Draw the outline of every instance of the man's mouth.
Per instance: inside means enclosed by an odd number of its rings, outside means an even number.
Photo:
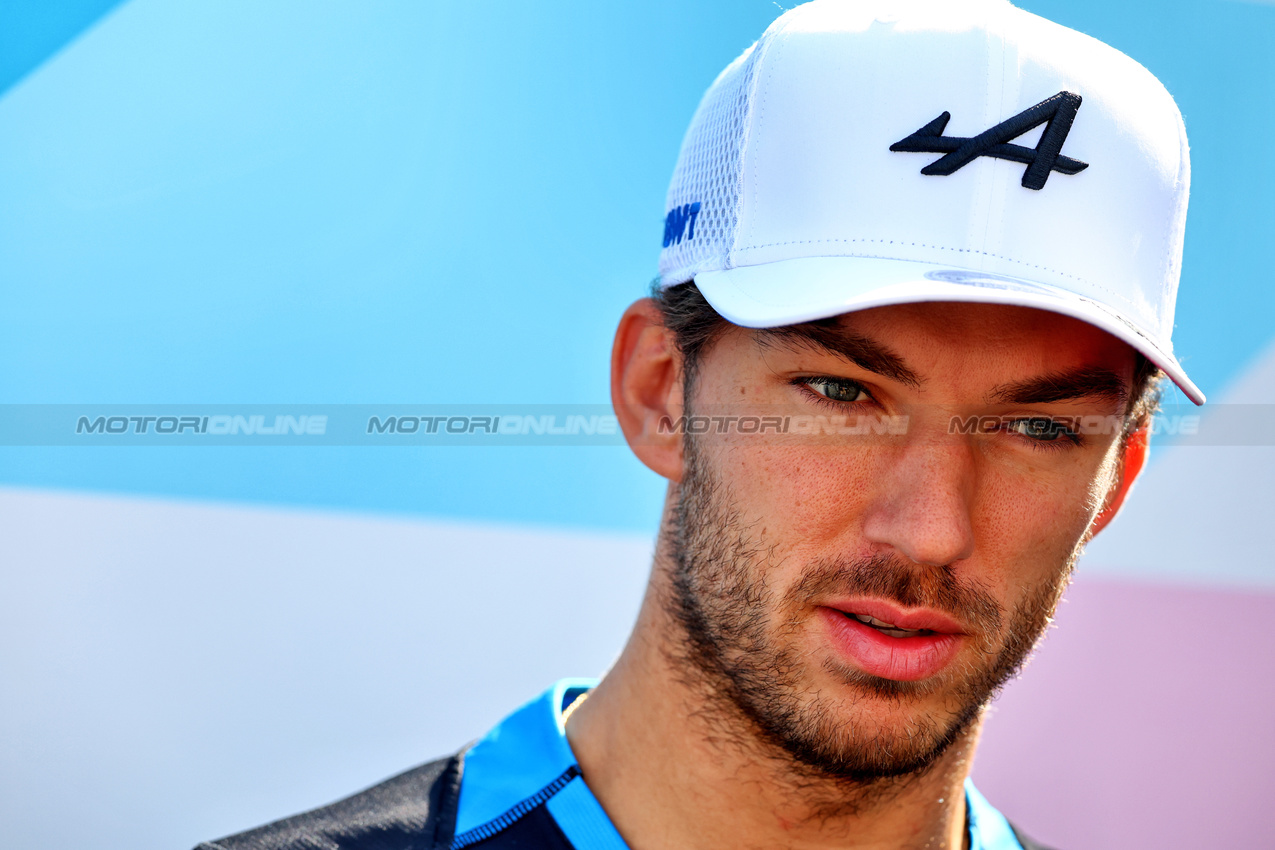
[[[936,634],[932,629],[904,629],[865,614],[847,613],[847,616],[873,628],[882,633],[894,638],[902,638],[924,636]]]
[[[937,674],[951,663],[967,639],[962,626],[954,617],[935,609],[909,609],[885,600],[859,598],[838,600],[820,607],[821,615],[829,630],[827,634],[835,651],[854,666],[873,676],[900,681],[917,681]]]

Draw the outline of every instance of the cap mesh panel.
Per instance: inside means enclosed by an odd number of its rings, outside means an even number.
[[[725,268],[735,235],[740,189],[742,147],[751,105],[751,84],[758,51],[753,46],[726,68],[706,93],[693,118],[682,145],[667,197],[666,212],[688,204],[700,203],[692,238],[689,227],[681,240],[662,250],[659,265],[661,285],[666,287],[691,280],[699,271]]]

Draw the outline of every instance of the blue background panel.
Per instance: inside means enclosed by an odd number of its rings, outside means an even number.
[[[69,43],[119,4],[121,0],[59,0],[55,3],[44,0],[7,0],[0,8],[0,94]]]

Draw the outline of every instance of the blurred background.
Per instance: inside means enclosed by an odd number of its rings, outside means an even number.
[[[0,9],[0,404],[11,418],[50,405],[208,405],[606,404],[609,343],[618,315],[654,275],[667,183],[684,129],[707,83],[781,12],[772,0],[290,2],[286,0],[6,0]],[[622,446],[32,445],[11,438],[0,452],[0,844],[7,848],[178,849],[326,802],[461,745],[559,676],[598,674],[618,652],[639,602],[663,488]],[[1085,557],[1059,622],[1026,675],[998,701],[974,769],[984,794],[1038,838],[1065,848],[1274,847],[1270,803],[1275,787],[1275,551],[1275,435],[1250,429],[1242,439],[1160,447],[1130,506]],[[1275,403],[1275,284],[1268,255],[1275,238],[1275,4],[1232,0],[1029,0],[1021,6],[1110,42],[1152,69],[1180,102],[1192,144],[1193,190],[1175,343],[1184,363],[1216,404],[1204,417]]]

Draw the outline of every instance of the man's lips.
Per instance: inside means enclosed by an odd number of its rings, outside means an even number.
[[[858,615],[872,618],[897,629],[926,631],[943,634],[959,634],[963,632],[962,625],[949,615],[934,609],[922,608],[905,608],[885,600],[865,598],[855,598],[824,603],[826,607],[851,615]]]
[[[856,599],[835,601],[818,609],[829,630],[833,647],[857,668],[870,675],[898,681],[916,681],[935,675],[949,664],[961,647],[963,636],[960,625],[950,616],[931,609],[905,609],[884,600]]]

